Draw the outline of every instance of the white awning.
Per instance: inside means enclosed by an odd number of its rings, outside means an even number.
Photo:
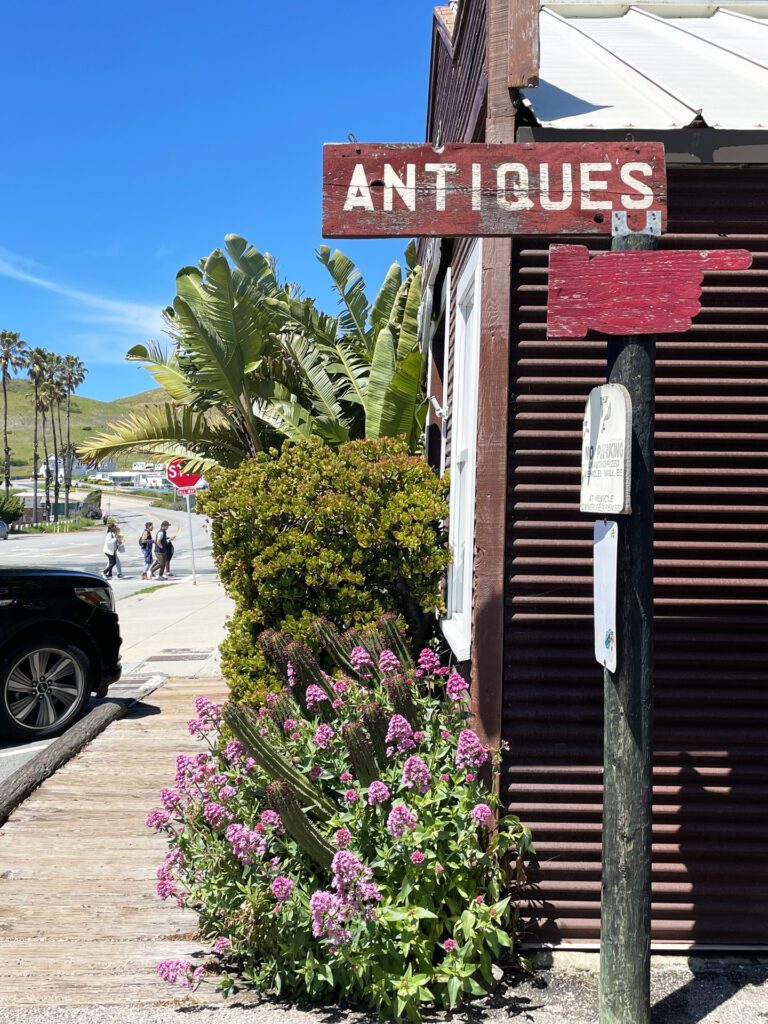
[[[524,91],[524,99],[539,125],[563,130],[586,129],[604,130],[629,129],[674,130],[694,125],[733,130],[768,129],[768,3],[759,2],[724,5],[699,3],[666,4],[558,3],[542,5],[540,85]]]

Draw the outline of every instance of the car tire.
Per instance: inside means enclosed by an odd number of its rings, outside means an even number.
[[[22,742],[55,736],[70,726],[79,716],[89,699],[93,682],[89,659],[80,647],[58,635],[23,641],[11,646],[0,654],[0,729],[8,737]]]

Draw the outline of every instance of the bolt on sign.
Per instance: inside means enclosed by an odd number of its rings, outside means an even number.
[[[644,224],[647,212],[659,212],[664,229],[667,205],[664,148],[662,143],[587,143],[447,144],[436,149],[431,145],[325,144],[323,162],[323,237],[501,236],[611,233],[611,211],[626,211],[630,223],[636,215]]]
[[[632,401],[628,391],[622,384],[606,384],[592,389],[586,405],[583,423],[582,463],[580,511],[602,514],[627,514],[631,512],[630,492],[631,474]]]

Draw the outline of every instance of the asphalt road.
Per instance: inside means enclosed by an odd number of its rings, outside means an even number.
[[[113,578],[111,583],[118,606],[122,600],[146,588],[160,586],[173,587],[173,582],[192,575],[192,554],[187,513],[151,507],[151,500],[118,495],[104,496],[103,511],[116,518],[125,540],[126,552],[121,556],[123,579]],[[10,535],[8,541],[0,541],[0,567],[44,567],[77,570],[100,573],[107,563],[102,550],[105,531],[101,524],[92,529],[68,534],[48,534]],[[140,580],[145,564],[137,542],[146,521],[153,521],[156,530],[165,518],[170,524],[169,534],[174,540],[175,551],[171,568],[174,576],[166,582]],[[193,513],[191,518],[197,576],[202,578],[215,576],[208,519]],[[0,783],[33,756],[53,741],[48,740],[8,746],[0,741]]]

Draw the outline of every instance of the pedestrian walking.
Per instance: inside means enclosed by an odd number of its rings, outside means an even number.
[[[154,545],[152,533],[154,527],[152,522],[149,521],[145,523],[145,527],[139,538],[139,546],[142,552],[144,563],[144,570],[141,578],[145,580],[149,579],[153,560],[153,549]]]
[[[175,533],[173,538],[167,537],[167,549],[165,569],[165,577],[167,578],[172,576],[171,569],[171,563],[175,550],[174,541],[177,535]]]
[[[160,529],[155,536],[153,544],[154,555],[155,557],[150,569],[150,574],[151,578],[163,579],[167,557],[167,551],[168,539],[167,532],[169,525],[168,521],[162,521]]]
[[[111,579],[117,561],[118,541],[115,524],[108,524],[103,546],[103,551],[107,558],[107,566],[103,573],[104,577]]]
[[[115,523],[115,535],[117,542],[115,554],[115,567],[118,578],[122,578],[122,565],[119,555],[125,553],[125,545],[124,538],[117,523]]]

